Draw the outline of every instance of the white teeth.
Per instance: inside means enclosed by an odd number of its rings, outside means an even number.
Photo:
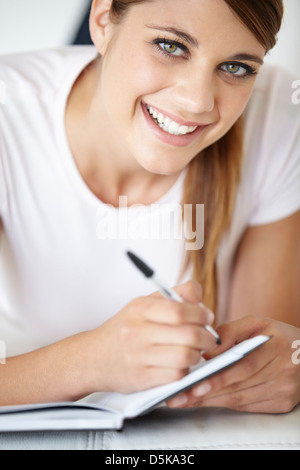
[[[179,134],[180,125],[173,121],[169,126],[169,132],[173,134]]]
[[[199,126],[195,126],[191,127],[182,125],[174,121],[173,121],[168,117],[166,117],[162,114],[158,112],[151,107],[147,105],[147,109],[152,118],[156,120],[157,125],[161,128],[166,132],[173,135],[185,135],[194,132],[197,128]]]
[[[157,117],[159,123],[162,124],[164,121],[164,117],[160,112],[158,115],[158,119]],[[151,112],[150,113],[151,115]]]
[[[169,127],[172,122],[170,119],[170,118],[167,117],[165,118],[163,123],[165,127]]]
[[[189,130],[188,126],[181,126],[179,129],[179,133],[183,134],[188,133],[188,128]]]

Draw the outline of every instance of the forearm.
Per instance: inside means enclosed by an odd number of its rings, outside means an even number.
[[[87,356],[85,358],[86,350],[85,346],[87,333],[82,333],[33,352],[7,359],[5,364],[0,365],[0,405],[7,405],[31,403],[61,401],[73,401],[82,397],[92,392],[90,386],[92,373],[90,370],[90,362]]]
[[[249,228],[241,241],[234,265],[231,287],[229,311],[229,320],[235,320],[248,315],[253,315],[272,318],[278,321],[285,322],[300,328],[300,291],[298,286],[300,277],[300,245],[299,241],[300,225],[300,211],[286,219],[269,225]]]
[[[0,405],[21,404],[41,402],[72,401],[98,391],[112,391],[122,393],[136,392],[181,379],[191,367],[199,362],[202,350],[210,351],[216,347],[216,339],[202,327],[211,324],[213,319],[209,311],[201,306],[202,291],[199,285],[192,281],[175,288],[185,301],[181,303],[171,301],[156,293],[150,296],[135,299],[97,329],[82,333],[31,353],[6,360],[8,364],[0,366]]]
[[[300,329],[300,303],[296,298],[295,300],[296,294],[293,298],[282,295],[280,299],[275,293],[273,297],[270,295],[264,297],[249,293],[249,295],[239,296],[239,299],[235,299],[231,302],[229,310],[228,319],[230,321],[234,321],[250,315],[255,315],[262,318],[269,318],[277,321],[286,323],[294,326]]]

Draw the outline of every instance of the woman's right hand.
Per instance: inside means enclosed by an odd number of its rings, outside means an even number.
[[[184,299],[183,303],[167,300],[158,293],[145,297],[138,298],[132,301],[116,315],[101,326],[89,333],[87,344],[89,352],[89,369],[92,391],[113,391],[123,393],[130,393],[165,384],[182,378],[188,371],[190,366],[197,364],[201,357],[201,351],[212,351],[216,346],[215,338],[202,327],[212,324],[214,318],[211,312],[199,305],[202,299],[202,291],[200,285],[191,281],[175,288],[178,294]]]

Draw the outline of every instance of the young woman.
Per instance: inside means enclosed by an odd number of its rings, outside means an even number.
[[[215,321],[219,323],[253,314],[299,325],[300,298],[297,283],[300,276],[299,113],[291,99],[292,78],[276,68],[262,67],[265,54],[274,46],[284,10],[280,0],[256,2],[225,0],[189,0],[188,5],[180,0],[126,1],[94,0],[89,21],[94,47],[72,48],[4,57],[1,61],[0,77],[5,85],[5,100],[0,111],[0,213],[2,222],[0,308],[4,315],[30,335],[38,337],[42,348],[10,358],[0,372],[0,404],[76,399],[95,391],[131,392],[162,384],[182,377],[191,365],[197,363],[203,350],[211,351],[216,347],[214,338],[202,327]],[[147,260],[175,287],[185,301],[182,305],[164,299],[152,289],[128,261],[123,253],[131,248]],[[173,217],[178,208],[192,208],[185,219],[187,241],[173,231],[178,221]],[[204,246],[201,250],[199,209],[202,204],[204,211]],[[170,221],[170,230],[167,237],[162,223]],[[195,244],[188,232],[196,234]]]

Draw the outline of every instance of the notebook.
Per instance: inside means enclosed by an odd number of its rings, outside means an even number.
[[[67,402],[0,407],[0,432],[45,431],[90,430],[119,430],[123,428],[125,421],[147,413],[170,398],[227,368],[237,362],[268,341],[270,337],[260,335],[242,342],[216,357],[206,361],[202,361],[188,374],[180,380],[161,386],[142,391],[129,394],[123,394],[112,392],[100,392],[94,393],[76,402]]]

